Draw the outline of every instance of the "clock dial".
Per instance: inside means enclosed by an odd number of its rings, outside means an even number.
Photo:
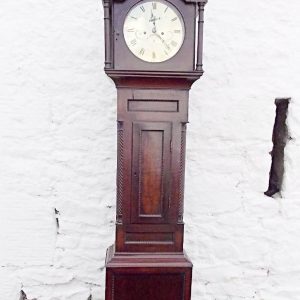
[[[165,1],[161,0],[159,1],[142,1],[132,7],[125,19],[123,30],[125,41],[129,49],[135,56],[144,61],[154,63],[166,61],[174,56],[180,49],[184,40],[185,32],[184,22],[180,13],[173,5]]]

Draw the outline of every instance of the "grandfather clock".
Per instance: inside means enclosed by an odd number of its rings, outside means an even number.
[[[105,28],[105,72],[115,83],[117,90],[117,114],[118,134],[116,243],[108,249],[106,260],[106,300],[191,300],[192,263],[183,250],[183,233],[184,229],[183,216],[185,149],[186,125],[188,121],[188,100],[190,87],[202,74],[203,12],[207,0],[103,0]]]

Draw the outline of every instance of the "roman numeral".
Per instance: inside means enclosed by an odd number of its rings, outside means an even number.
[[[173,41],[171,41],[171,45],[174,47],[178,46],[177,45],[177,42]]]
[[[136,39],[132,39],[134,40],[130,40],[132,41],[130,42],[132,46],[135,46],[137,42],[137,40]]]
[[[155,59],[156,57],[156,53],[154,52],[152,52],[152,59]]]
[[[180,30],[174,30],[175,31],[173,32],[178,34],[182,31]]]
[[[170,51],[171,49],[169,45],[165,43],[166,44],[164,44],[167,50]]]
[[[137,20],[137,18],[133,16],[130,16],[131,18]]]
[[[170,20],[173,21],[177,20],[177,17],[174,17],[174,18]]]
[[[142,47],[139,53],[142,57],[143,56],[145,52],[145,49],[143,48]]]
[[[153,10],[157,8],[157,3],[156,2],[152,2],[152,6]]]
[[[145,10],[144,6],[140,6],[140,8],[144,13],[145,11]]]
[[[127,29],[127,32],[135,32],[135,29],[134,28],[131,28]]]
[[[165,7],[167,8],[164,10],[164,13],[166,13],[169,7]]]

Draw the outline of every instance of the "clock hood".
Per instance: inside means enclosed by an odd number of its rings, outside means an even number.
[[[150,77],[163,76],[172,76],[185,77],[185,74],[191,74],[193,78],[201,76],[203,72],[202,67],[203,31],[203,23],[204,7],[208,0],[164,0],[175,6],[182,17],[185,30],[184,38],[181,47],[175,55],[166,60],[159,62],[150,63],[141,59],[132,53],[128,46],[124,36],[124,23],[128,13],[133,6],[142,1],[138,0],[102,0],[104,8],[105,40],[105,71],[114,77],[116,72],[120,77],[129,75],[136,76],[145,76]],[[145,47],[140,47],[142,52]],[[130,42],[134,43],[134,38]]]

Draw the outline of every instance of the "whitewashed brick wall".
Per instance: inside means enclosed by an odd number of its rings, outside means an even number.
[[[103,72],[103,13],[101,0],[0,0],[0,300],[19,300],[21,288],[29,299],[46,300],[87,300],[91,294],[93,300],[104,300],[104,262],[106,249],[114,240],[116,146],[116,92],[113,84]],[[185,203],[185,247],[194,264],[193,283],[193,300],[300,300],[300,39],[300,0],[227,0],[210,0],[205,13],[205,75],[192,87],[190,101],[190,121],[188,134]],[[286,150],[286,171],[282,197],[268,198],[262,194],[267,188],[270,165],[271,136],[275,114],[274,98],[283,96],[292,97],[288,119],[291,138]]]

